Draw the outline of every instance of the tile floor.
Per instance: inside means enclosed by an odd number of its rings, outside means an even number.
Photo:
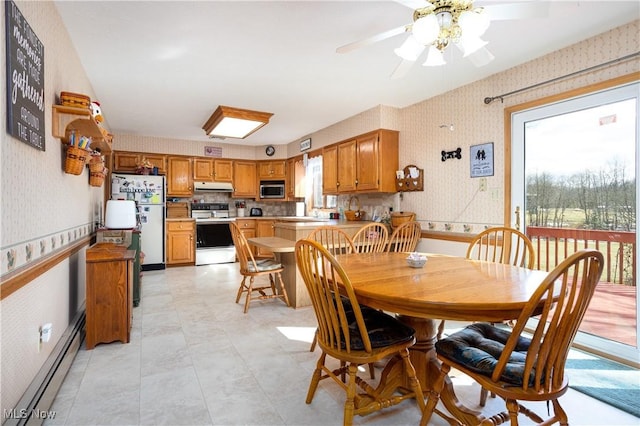
[[[335,383],[326,380],[321,382],[312,404],[305,404],[307,388],[319,352],[310,353],[308,349],[316,326],[312,308],[290,309],[277,299],[253,303],[248,314],[242,314],[242,305],[234,303],[239,281],[238,264],[174,268],[144,273],[141,305],[135,308],[131,343],[102,344],[90,351],[81,348],[51,408],[57,415],[44,424],[90,425],[337,425],[342,423],[344,393]],[[639,419],[570,389],[562,400],[573,425],[639,425]],[[417,425],[421,416],[413,401],[406,401],[396,407],[364,417],[355,416],[354,423],[368,425]],[[459,399],[476,408],[480,388],[463,377],[453,377]],[[500,400],[490,399],[486,409],[500,411],[503,406]],[[432,425],[447,425],[443,419],[433,416]],[[535,410],[546,414],[546,406],[540,404]],[[461,325],[448,321],[448,328]],[[532,424],[524,418],[522,424]]]

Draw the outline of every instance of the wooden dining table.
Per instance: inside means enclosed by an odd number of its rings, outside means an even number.
[[[370,253],[366,254],[348,254],[335,256],[351,281],[359,303],[375,308],[396,313],[399,319],[415,329],[417,342],[410,350],[411,359],[425,394],[431,390],[431,385],[439,375],[440,363],[436,357],[434,346],[437,333],[437,320],[487,321],[494,322],[516,319],[532,294],[546,276],[545,272],[514,266],[437,254],[426,254],[428,262],[421,268],[410,267],[406,261],[408,253]],[[478,424],[484,420],[494,424],[503,423],[504,419],[498,415],[485,419],[482,413],[465,406],[457,399],[451,381],[448,379],[441,396],[441,401],[453,418],[447,416],[450,423],[463,425]],[[402,369],[396,368],[397,374],[402,374]]]

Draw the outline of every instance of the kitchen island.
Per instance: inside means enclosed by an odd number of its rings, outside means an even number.
[[[275,255],[277,260],[285,267],[282,276],[289,300],[291,306],[295,308],[309,306],[311,301],[302,277],[298,271],[296,263],[294,249],[296,241],[307,237],[311,231],[320,226],[337,226],[352,236],[363,226],[370,222],[362,221],[355,221],[324,220],[320,221],[289,221],[277,222],[274,224],[275,238],[270,240],[269,237],[261,238],[249,239],[250,244],[254,241],[258,246],[271,250]],[[288,240],[291,244],[283,244]]]

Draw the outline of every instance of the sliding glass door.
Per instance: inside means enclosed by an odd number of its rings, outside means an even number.
[[[511,115],[511,192],[512,224],[517,225],[533,240],[537,253],[536,268],[544,270],[551,270],[568,255],[581,248],[596,248],[605,254],[605,269],[576,342],[599,351],[636,362],[640,360],[638,329],[638,237],[636,232],[638,225],[639,189],[635,179],[638,174],[638,99],[640,84],[634,83],[517,112]]]

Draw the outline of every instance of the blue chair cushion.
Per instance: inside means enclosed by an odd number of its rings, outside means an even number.
[[[511,333],[507,330],[499,328],[487,323],[474,323],[448,337],[436,342],[435,347],[438,354],[459,364],[473,371],[490,377],[493,372],[502,353],[505,344]],[[527,351],[531,340],[521,336],[518,340],[516,347],[510,357],[506,367],[501,376],[501,380],[519,386],[523,385],[524,365]],[[530,384],[533,384],[533,373],[530,377]]]
[[[415,333],[414,329],[406,325],[395,318],[378,310],[365,305],[360,305],[360,307],[372,348],[380,348],[406,342],[413,339]],[[352,306],[347,299],[348,305],[345,305],[345,311],[349,325],[350,335],[350,346],[352,350],[364,350],[364,346],[361,335],[357,327],[353,310],[348,308]],[[346,348],[343,336],[342,347]]]
[[[282,268],[281,264],[269,259],[260,260],[256,261],[257,271],[253,263],[249,261],[247,268],[249,272],[262,272],[269,271]]]

